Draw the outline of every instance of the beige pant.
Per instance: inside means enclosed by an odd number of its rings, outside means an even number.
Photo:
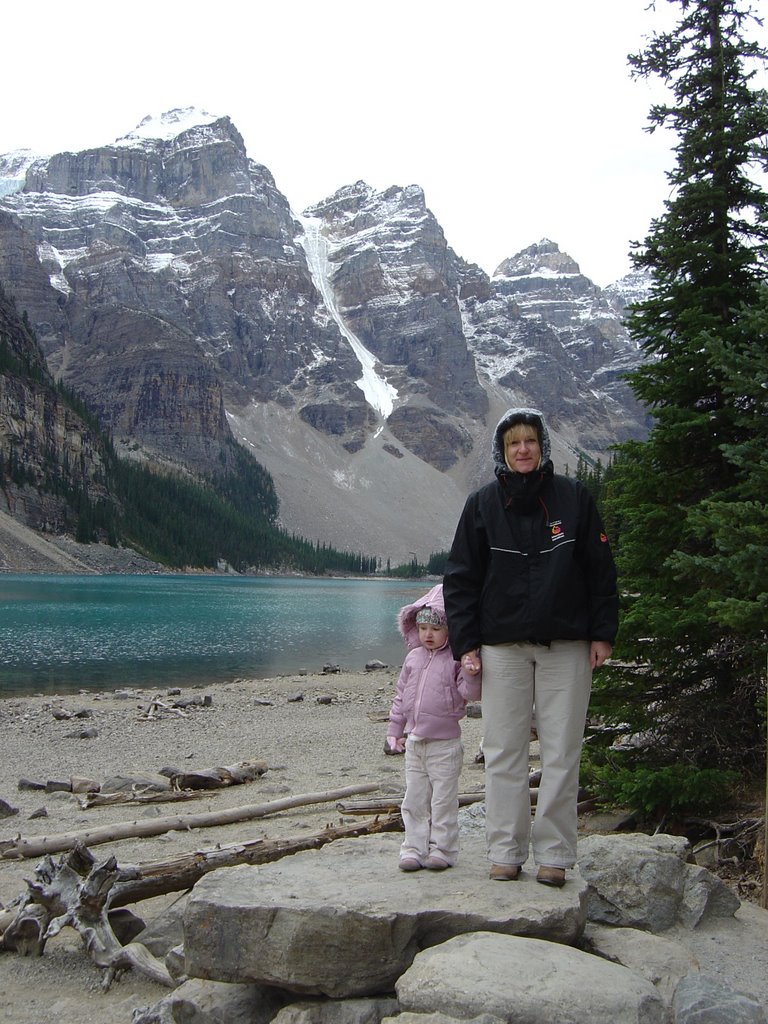
[[[463,746],[460,738],[440,740],[423,740],[408,736],[405,750],[406,792],[400,809],[405,829],[405,839],[401,846],[400,857],[417,859],[422,863],[431,855],[437,856],[452,866],[457,862],[459,848],[458,803],[459,782],[463,758]]]
[[[536,864],[565,868],[573,866],[576,860],[577,814],[580,755],[591,687],[590,644],[585,641],[554,641],[549,647],[525,643],[484,646],[481,651],[483,668],[482,686],[483,744],[486,781],[486,835],[490,862],[503,865],[523,864],[528,858],[530,843]],[[536,711],[536,726],[540,745],[542,774],[533,826],[529,790],[529,741],[534,700]]]

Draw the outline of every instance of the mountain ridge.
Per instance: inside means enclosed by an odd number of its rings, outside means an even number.
[[[54,375],[82,395],[111,433],[119,453],[196,474],[218,465],[231,433],[270,471],[280,498],[280,524],[308,538],[377,552],[394,563],[447,547],[466,492],[491,476],[488,444],[493,425],[506,408],[517,403],[542,407],[552,427],[558,468],[574,471],[579,455],[604,458],[611,444],[644,434],[644,416],[620,376],[640,360],[621,325],[622,286],[603,292],[579,273],[577,263],[546,239],[503,262],[492,277],[454,253],[416,184],[377,192],[362,181],[346,186],[297,215],[267,169],[248,158],[242,138],[230,119],[165,114],[164,137],[153,135],[153,121],[108,146],[29,162],[23,186],[0,197],[0,278],[28,315]],[[0,196],[7,187],[9,168],[18,174],[23,160],[0,156]]]

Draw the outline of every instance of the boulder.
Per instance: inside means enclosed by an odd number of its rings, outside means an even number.
[[[682,979],[676,990],[673,1001],[675,1024],[766,1024],[766,1016],[760,1003],[756,998],[745,993],[737,992],[720,983],[694,972]]]
[[[266,865],[233,867],[212,872],[198,881],[189,899],[184,920],[186,966],[189,976],[232,982],[269,984],[303,994],[326,995],[337,998],[388,993],[419,951],[463,933],[481,931],[550,939],[562,943],[576,943],[584,928],[587,887],[575,872],[562,890],[536,885],[534,875],[526,871],[517,883],[489,882],[484,838],[470,837],[463,841],[459,864],[445,873],[423,871],[404,875],[397,867],[401,835],[386,834],[337,842]]]
[[[411,966],[398,981],[396,990],[402,1010],[418,1013],[435,1012],[462,1019],[487,1013],[513,1024],[586,1024],[667,1024],[668,1012],[661,997],[652,984],[626,968],[564,945],[540,940],[487,932],[455,936],[441,945],[419,953]]]
[[[609,836],[591,835],[578,841],[578,869],[589,888],[587,917],[592,921],[661,933],[679,922],[691,928],[709,916],[725,917],[734,915],[741,902],[716,876],[697,866],[686,863],[689,847],[685,837],[665,835],[626,834]]]
[[[189,895],[185,894],[175,900],[159,915],[151,920],[136,937],[136,941],[140,942],[155,956],[162,959],[167,955],[172,948],[182,943],[183,939],[183,915]]]
[[[395,1018],[386,1018],[381,1024],[454,1024],[457,1018],[440,1012],[424,1013],[415,1013],[403,1011],[397,1016],[395,1023]],[[462,1019],[462,1024],[505,1024],[502,1018],[493,1015],[489,1013],[484,1013],[477,1016]]]
[[[632,928],[612,927],[589,922],[586,927],[580,945],[583,950],[621,965],[636,972],[654,985],[666,1003],[670,1005],[677,986],[682,978],[699,968],[698,962],[685,948],[678,943],[651,933]]]
[[[267,1024],[273,1017],[281,1002],[279,994],[255,985],[228,984],[194,979],[185,982],[153,1006],[135,1010],[132,1019],[132,1024]]]
[[[291,1003],[283,1007],[272,1020],[271,1024],[379,1024],[385,1018],[398,1013],[399,1005],[393,996],[369,999],[362,998],[335,1000],[324,998],[307,999]]]

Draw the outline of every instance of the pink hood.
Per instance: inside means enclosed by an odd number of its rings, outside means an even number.
[[[419,639],[418,628],[415,621],[417,612],[422,608],[428,607],[445,616],[445,612],[442,587],[442,583],[435,586],[427,593],[412,604],[401,607],[397,617],[397,626],[406,643],[409,650],[419,646]]]

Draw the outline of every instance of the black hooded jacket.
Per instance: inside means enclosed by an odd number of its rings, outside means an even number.
[[[553,474],[549,437],[541,412],[529,409],[510,409],[496,427],[492,448],[497,479],[469,496],[458,524],[442,584],[452,652],[456,658],[484,644],[527,642],[547,643],[556,640],[603,640],[613,645],[618,627],[618,600],[616,570],[608,541],[591,495],[577,480]],[[522,421],[536,424],[543,458],[538,470],[525,474],[511,472],[504,461],[503,435],[510,425]]]

